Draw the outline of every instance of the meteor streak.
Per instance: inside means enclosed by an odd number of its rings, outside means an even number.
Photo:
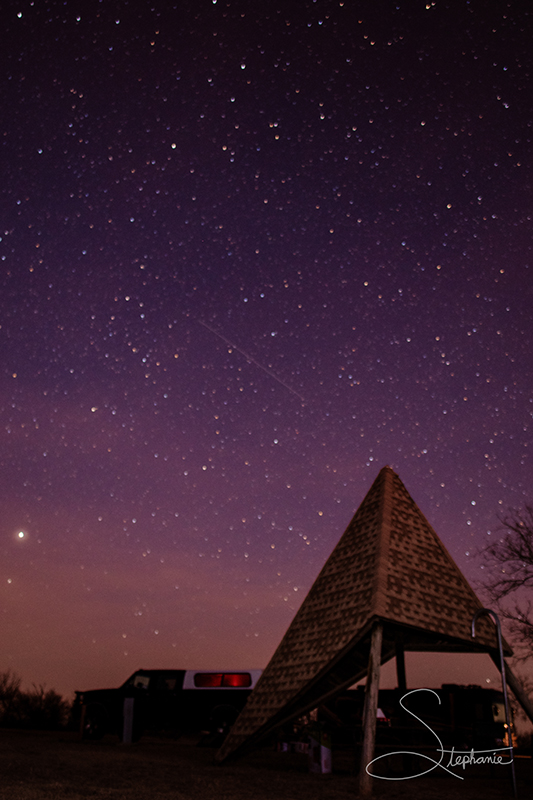
[[[233,349],[241,353],[248,362],[253,364],[279,383],[283,386],[290,392],[297,397],[304,403],[307,401],[297,392],[270,370],[262,365],[255,359],[243,350],[202,320],[198,319],[196,321],[215,335],[227,344]]]

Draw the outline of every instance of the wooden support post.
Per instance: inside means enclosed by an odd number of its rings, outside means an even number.
[[[403,642],[398,641],[396,644],[396,667],[398,686],[403,696],[407,691],[406,684],[406,677],[405,662]]]
[[[359,775],[359,798],[371,798],[372,790],[372,777],[367,773],[366,768],[374,756],[375,738],[380,670],[383,629],[382,623],[377,621],[372,630],[365,696],[363,724],[363,742]]]
[[[505,662],[505,675],[507,683],[526,714],[532,723],[533,721],[533,703],[529,697],[527,696],[519,679],[514,674],[508,664]],[[491,657],[500,672],[500,661],[498,656],[491,653]]]
[[[396,669],[399,693],[402,698],[407,693],[405,661],[403,642],[401,638],[396,641]],[[412,773],[412,757],[407,753],[401,754],[401,762],[403,766],[404,774],[408,775]],[[401,705],[399,708],[399,722],[401,727],[407,727],[408,723],[408,714]]]

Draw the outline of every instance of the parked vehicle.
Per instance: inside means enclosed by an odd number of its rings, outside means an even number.
[[[100,739],[107,733],[117,734],[123,741],[136,741],[146,731],[176,735],[184,733],[196,733],[202,736],[203,744],[218,744],[224,737],[244,706],[260,675],[262,670],[216,672],[195,670],[153,670],[139,669],[118,688],[83,691],[77,691],[73,709],[74,724],[79,728],[84,739]]]
[[[429,747],[436,746],[436,733],[445,745],[462,749],[475,748],[481,750],[505,746],[509,743],[505,721],[503,694],[497,690],[469,685],[444,684],[439,690],[420,690],[404,693],[397,689],[379,690],[376,742],[378,746],[390,747],[424,742]],[[320,720],[334,730],[337,741],[357,741],[361,734],[364,702],[364,687],[359,687],[344,692],[320,708]],[[400,703],[404,698],[405,708]]]

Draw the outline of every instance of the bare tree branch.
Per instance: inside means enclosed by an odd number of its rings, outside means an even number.
[[[500,520],[502,524],[498,538],[480,552],[490,575],[483,585],[493,601],[497,604],[499,612],[507,622],[509,630],[520,646],[527,648],[528,657],[533,653],[533,603],[526,595],[528,590],[533,589],[533,506],[527,504],[523,510],[511,512]],[[515,592],[519,594],[510,602],[502,602]]]

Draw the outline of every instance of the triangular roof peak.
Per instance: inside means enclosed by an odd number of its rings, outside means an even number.
[[[217,755],[218,760],[263,736],[275,727],[315,706],[329,696],[360,679],[366,675],[371,627],[377,619],[384,623],[382,664],[393,657],[399,645],[405,650],[473,652],[497,650],[495,626],[487,616],[479,619],[474,643],[471,637],[471,619],[482,605],[448,552],[394,471],[386,465],[380,471],[356,513],[312,586],[225,743]]]

